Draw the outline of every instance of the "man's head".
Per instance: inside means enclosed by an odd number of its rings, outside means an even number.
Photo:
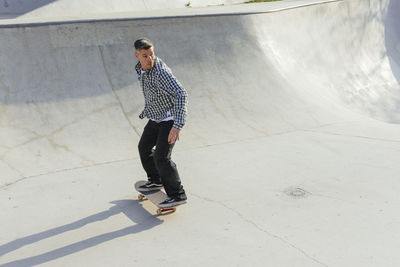
[[[155,57],[153,44],[152,43],[149,39],[145,38],[141,38],[141,39],[136,40],[134,44],[135,48],[135,55],[141,64],[143,70],[147,70],[153,67],[154,67]]]

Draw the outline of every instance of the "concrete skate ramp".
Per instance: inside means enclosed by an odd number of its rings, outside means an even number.
[[[2,213],[0,240],[0,264],[7,266],[32,266],[40,264],[55,266],[255,266],[400,266],[399,188],[400,159],[400,89],[399,4],[397,0],[354,0],[333,2],[261,14],[187,17],[0,27],[0,209]],[[145,177],[138,155],[137,146],[145,121],[138,119],[144,100],[134,69],[136,62],[132,46],[135,39],[147,35],[155,44],[155,53],[168,64],[189,93],[189,116],[173,155],[189,198],[187,205],[180,207],[176,213],[162,217],[153,217],[155,208],[151,203],[135,201],[134,182]]]
[[[199,7],[206,7],[210,5],[227,5],[246,2],[242,0],[167,0],[169,1],[157,0],[146,1],[140,0],[115,0],[111,1],[103,0],[17,0],[0,0],[0,18],[13,18],[17,17],[32,18],[55,17],[73,17],[87,15],[121,12],[133,12],[155,10],[160,10],[180,8]]]
[[[136,62],[132,45],[135,39],[145,35],[154,40],[157,55],[165,60],[190,93],[189,115],[182,139],[177,148],[182,150],[272,135],[302,129],[310,129],[341,122],[358,120],[360,116],[395,123],[399,123],[399,33],[396,16],[400,6],[392,1],[348,1],[331,3],[267,14],[142,20],[133,21],[53,25],[34,27],[1,28],[0,59],[1,112],[0,165],[3,185],[24,178],[61,170],[129,159],[137,157],[136,145],[144,123],[137,118],[143,106],[143,97],[133,68]]]

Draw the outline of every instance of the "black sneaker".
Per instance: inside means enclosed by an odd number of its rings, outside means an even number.
[[[160,203],[159,204],[158,206],[162,208],[166,208],[175,206],[180,205],[186,203],[186,199],[175,198],[171,198],[169,196],[166,200]]]
[[[155,183],[151,181],[148,181],[147,183],[139,187],[139,190],[144,192],[149,191],[159,190],[163,188],[163,185],[160,183]]]

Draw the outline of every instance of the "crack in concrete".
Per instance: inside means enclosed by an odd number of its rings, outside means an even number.
[[[311,129],[307,130],[303,130],[301,131],[308,132],[317,133],[321,134],[337,136],[348,137],[363,139],[378,141],[388,142],[395,143],[400,143],[400,140],[395,140],[379,138],[363,136],[353,135],[342,134],[336,133],[327,132],[319,131],[315,131],[314,129]]]
[[[3,155],[2,157],[1,155],[0,160],[2,162],[8,167],[14,171],[22,178],[24,177],[23,173],[15,167],[10,163],[7,161],[6,160]]]
[[[0,190],[4,190],[10,186],[14,185],[17,183],[27,179],[32,179],[37,178],[43,176],[59,173],[77,170],[82,169],[89,168],[111,164],[125,162],[135,160],[138,158],[130,158],[128,159],[123,159],[119,160],[96,163],[95,163],[91,165],[87,165],[70,168],[67,168],[53,171],[35,175],[23,177],[20,179],[4,185],[0,186]]]
[[[270,137],[277,136],[299,132],[304,131],[308,131],[312,132],[313,129],[317,129],[329,126],[340,124],[341,123],[334,123],[330,124],[325,124],[309,130],[295,130],[289,131],[273,134],[266,136],[257,136],[257,137],[238,140],[233,140],[231,141],[205,145],[178,151],[181,152],[192,151],[202,149],[213,146],[217,146],[229,144],[238,143],[246,141],[252,141]],[[0,190],[17,183],[23,180],[28,179],[34,178],[60,172],[69,171],[85,168],[89,168],[99,166],[120,162],[124,162],[137,159],[137,157],[133,158],[119,160],[97,163],[92,164],[94,165],[88,165],[54,171],[32,176],[24,177],[23,178],[8,184],[4,186],[0,186]],[[71,123],[60,128],[52,132],[52,134],[60,131],[69,125],[78,122],[79,120],[83,120],[86,116],[79,118]],[[38,135],[38,134],[31,130],[27,129],[19,128],[21,129],[29,131]],[[43,136],[45,139],[49,137]],[[314,131],[318,134],[320,132]],[[115,107],[115,104],[111,105]],[[102,108],[106,110],[106,107]],[[88,114],[88,116],[92,114]]]
[[[92,164],[95,164],[95,161],[88,159],[88,158],[73,151],[68,147],[66,145],[62,145],[57,143],[52,139],[49,136],[47,139],[51,146],[52,146],[56,151],[58,147],[59,148],[65,150],[65,151],[74,155],[82,159],[82,160]]]
[[[31,133],[34,136],[23,142],[11,147],[3,147],[7,150],[1,155],[0,160],[5,163],[8,167],[16,172],[22,178],[9,183],[8,183],[0,187],[2,189],[26,179],[22,171],[13,166],[8,162],[5,159],[9,153],[10,153],[14,150],[27,145],[38,140],[43,139],[47,140],[52,147],[56,150],[61,149],[78,157],[85,162],[90,163],[95,165],[96,163],[95,161],[91,160],[84,156],[71,150],[68,146],[57,143],[52,139],[55,137],[53,136],[62,131],[67,127],[73,124],[75,124],[83,120],[89,116],[96,113],[101,112],[107,109],[116,106],[113,102],[110,104],[94,110],[83,116],[78,118],[67,124],[61,126],[50,133],[46,135],[40,134],[31,129],[15,125],[10,125],[9,127]]]
[[[11,150],[24,146],[39,139],[47,138],[53,138],[54,135],[62,131],[66,128],[81,121],[94,114],[101,112],[113,107],[117,104],[111,103],[109,104],[97,109],[95,109],[88,113],[83,116],[79,117],[72,121],[66,124],[59,127],[48,134],[44,135],[38,133],[31,129],[15,125],[9,125],[9,127],[20,130],[28,132],[30,132],[35,137],[28,139],[28,140],[24,142],[9,148]]]
[[[253,130],[254,131],[259,133],[265,136],[265,135],[269,135],[269,133],[265,131],[258,129],[257,128],[253,126],[245,120],[241,119],[241,118],[238,114],[234,112],[233,114],[234,114],[235,119],[247,127]]]
[[[108,104],[103,106],[99,108],[93,110],[83,116],[79,117],[71,122],[60,127],[49,134],[49,136],[52,136],[62,131],[66,128],[81,121],[94,114],[99,113],[106,110],[116,106],[116,104],[114,103],[110,103]]]
[[[319,126],[311,128],[310,129],[310,130],[301,129],[297,129],[279,132],[263,136],[256,136],[240,139],[233,140],[224,142],[220,142],[211,144],[206,144],[191,148],[179,151],[191,151],[199,149],[207,148],[208,147],[219,146],[238,143],[250,141],[254,141],[262,139],[267,138],[286,135],[300,132],[309,131],[322,128],[329,126],[341,124],[342,123],[332,123],[330,124],[323,124]],[[197,135],[200,139],[201,137]],[[203,140],[207,140],[209,139],[205,139]]]
[[[135,133],[140,137],[140,133],[132,123],[129,118],[129,114],[125,109],[123,105],[121,100],[116,91],[109,72],[106,66],[104,55],[104,52],[101,46],[98,46],[100,53],[104,70],[107,78],[112,90],[113,94],[115,98],[119,104],[120,109],[128,123]]]
[[[24,146],[35,141],[46,137],[37,133],[32,130],[23,127],[13,126],[12,127],[12,128],[29,132],[33,134],[34,136],[35,137],[30,138],[24,142],[11,147],[10,147],[6,153],[7,154],[13,150]]]
[[[9,151],[6,152],[6,154],[10,152],[10,151],[21,147],[38,140],[41,139],[47,139],[52,144],[56,144],[51,138],[54,138],[54,135],[64,130],[65,128],[77,123],[85,119],[89,116],[96,113],[101,112],[107,109],[115,106],[115,104],[110,104],[97,109],[96,109],[85,115],[74,120],[67,124],[63,125],[60,127],[54,130],[48,134],[44,135],[38,133],[33,130],[24,127],[13,125],[8,126],[15,129],[22,130],[30,133],[35,136],[31,138],[30,138],[26,141],[17,145],[10,147],[7,148]],[[60,147],[63,146],[58,144],[56,146]],[[71,150],[67,149],[67,151],[71,152]],[[84,158],[83,156],[80,157]]]
[[[242,214],[233,208],[230,207],[221,201],[219,201],[203,197],[193,193],[190,193],[190,195],[206,201],[209,202],[215,203],[229,210],[234,213],[244,221],[251,225],[260,231],[274,238],[279,240],[289,246],[296,250],[305,256],[309,259],[323,266],[327,267],[329,266],[313,257],[303,250],[295,245],[291,243],[287,240],[262,228],[258,224],[247,218]]]

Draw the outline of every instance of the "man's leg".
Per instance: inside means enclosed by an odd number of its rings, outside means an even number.
[[[160,176],[157,169],[155,165],[153,154],[153,147],[156,145],[158,133],[158,126],[154,121],[149,120],[149,121],[145,127],[138,145],[139,152],[142,165],[147,174],[149,181],[156,183],[161,183]]]
[[[167,194],[169,197],[176,198],[186,199],[185,191],[184,191],[177,169],[176,165],[171,159],[171,155],[174,144],[168,144],[168,136],[173,125],[173,121],[167,121],[165,122],[159,122],[159,132],[156,145],[156,150],[154,154],[154,158],[157,169]]]

